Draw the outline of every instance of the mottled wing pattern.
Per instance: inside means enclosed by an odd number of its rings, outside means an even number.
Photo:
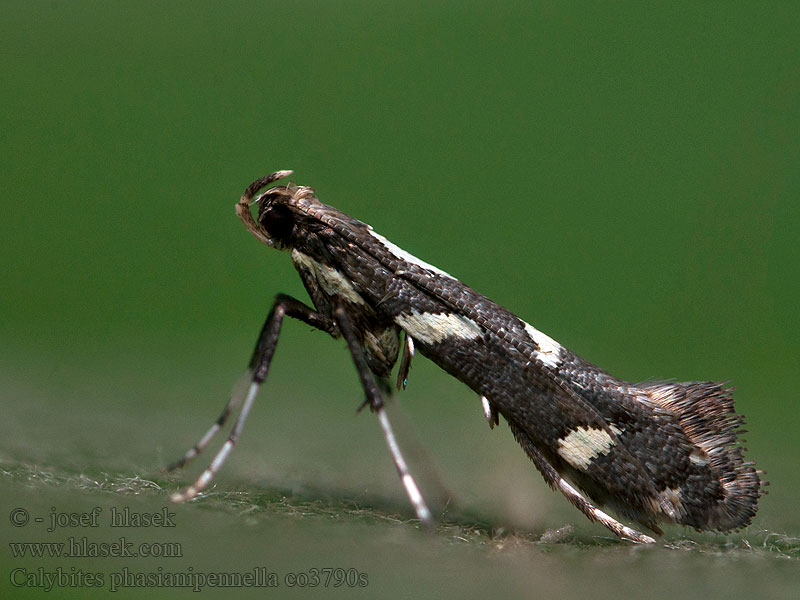
[[[524,321],[441,270],[414,257],[373,231],[371,227],[317,200],[311,189],[290,185],[270,189],[292,210],[303,235],[292,238],[292,258],[318,311],[328,315],[333,298],[343,299],[356,320],[374,373],[385,379],[399,355],[399,331],[404,330],[421,353],[470,387],[507,420],[519,442],[552,486],[561,485],[552,472],[575,483],[590,497],[658,532],[657,521],[675,522],[701,529],[729,530],[748,524],[755,513],[761,485],[753,464],[745,462],[736,434],[742,418],[734,413],[731,395],[716,383],[653,383],[637,385],[622,381],[591,365]]]

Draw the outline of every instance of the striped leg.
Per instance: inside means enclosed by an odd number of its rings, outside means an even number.
[[[183,457],[164,468],[164,471],[169,472],[183,467],[202,452],[220,429],[223,427],[229,417],[239,404],[247,389],[252,381],[253,375],[252,371],[249,369],[237,384],[233,392],[229,401],[216,421],[209,429],[203,437],[191,448],[187,451]]]
[[[418,519],[431,529],[435,526],[434,519],[410,471],[401,451],[385,409],[382,397],[365,359],[362,346],[355,332],[349,316],[340,304],[334,311],[334,318],[338,327],[346,341],[350,351],[366,395],[366,402],[377,414],[389,451]]]
[[[315,311],[303,303],[291,297],[279,294],[275,300],[257,341],[246,376],[250,378],[242,409],[234,424],[229,436],[212,461],[196,481],[182,492],[177,492],[171,495],[171,501],[180,502],[193,498],[205,488],[222,466],[240,434],[260,386],[267,376],[271,360],[274,354],[284,317],[288,316],[302,321],[335,337],[339,335],[333,320]],[[211,427],[199,442],[194,446],[179,460],[168,468],[169,470],[183,466],[201,452],[224,424],[239,402],[242,393],[234,393],[215,424]]]
[[[415,349],[413,339],[408,334],[404,332],[404,339],[403,348],[400,365],[399,366],[396,386],[398,391],[406,388],[408,376],[411,364],[411,360],[415,353]]]
[[[576,489],[565,480],[547,460],[531,441],[527,434],[518,426],[511,421],[508,421],[512,433],[531,459],[546,481],[553,489],[557,489],[577,508],[590,520],[599,522],[620,538],[629,540],[638,543],[655,543],[656,540],[622,524],[589,502],[580,491]]]

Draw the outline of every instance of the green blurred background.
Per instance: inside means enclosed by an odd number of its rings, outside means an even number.
[[[0,137],[4,196],[0,235],[4,264],[0,298],[0,495],[3,571],[0,589],[35,598],[42,590],[11,587],[9,569],[164,570],[243,571],[265,565],[280,576],[317,567],[352,567],[369,575],[368,588],[277,589],[281,595],[416,597],[437,591],[441,597],[630,595],[791,597],[798,589],[797,435],[800,418],[796,388],[800,341],[797,313],[800,168],[800,8],[797,3],[558,3],[228,2],[117,3],[1,2]],[[232,210],[245,185],[268,172],[287,167],[325,201],[371,224],[398,245],[453,274],[606,370],[630,380],[658,378],[731,380],[739,410],[748,416],[748,452],[773,482],[750,529],[724,537],[669,528],[666,548],[643,549],[615,543],[544,485],[505,427],[489,431],[476,396],[420,358],[402,399],[409,422],[456,501],[433,538],[418,532],[373,417],[353,414],[362,395],[344,345],[288,322],[270,376],[241,439],[207,501],[176,507],[175,530],[124,530],[132,540],[178,540],[185,550],[182,560],[14,558],[6,541],[60,541],[69,535],[100,541],[120,537],[117,530],[12,528],[5,513],[18,505],[34,515],[115,507],[158,512],[172,491],[199,471],[167,478],[156,470],[182,453],[214,420],[243,369],[275,292],[306,296],[289,260],[247,235]],[[576,528],[562,543],[536,544],[542,532],[569,524]],[[127,589],[115,596],[174,595],[175,589]],[[60,589],[63,597],[84,597],[91,590]]]

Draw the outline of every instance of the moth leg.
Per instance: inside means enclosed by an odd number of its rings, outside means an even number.
[[[591,521],[600,523],[620,538],[639,543],[656,543],[656,540],[622,524],[603,511],[593,505],[585,496],[562,477],[532,442],[526,432],[512,421],[508,422],[514,436],[531,459],[550,487],[558,490]]]
[[[484,415],[491,429],[492,429],[499,424],[499,414],[497,411],[495,406],[490,402],[486,396],[481,396],[481,401],[484,412]]]
[[[376,412],[389,450],[396,468],[418,519],[431,529],[434,527],[434,520],[425,500],[422,495],[401,451],[385,409],[382,397],[366,361],[361,343],[356,334],[349,316],[340,304],[334,310],[334,318],[347,344],[359,375],[366,396],[366,400],[372,410]]]
[[[406,388],[408,376],[411,364],[411,360],[415,353],[414,341],[408,334],[404,332],[404,337],[403,350],[399,367],[396,386],[398,391]]]
[[[249,369],[236,385],[227,404],[218,418],[201,439],[185,453],[183,457],[167,466],[162,470],[169,472],[183,467],[202,452],[210,442],[216,434],[224,425],[232,413],[240,403],[243,396],[246,392],[247,387],[252,380],[252,373]]]
[[[271,360],[274,354],[284,317],[288,316],[304,322],[333,336],[338,337],[338,330],[332,319],[315,311],[303,303],[289,296],[278,294],[260,333],[245,376],[250,379],[244,399],[244,403],[228,438],[209,465],[194,483],[181,492],[177,492],[171,495],[171,501],[181,502],[192,498],[204,489],[223,465],[241,432],[260,386],[267,376]],[[234,393],[217,421],[197,443],[183,457],[167,469],[180,468],[200,453],[224,424],[240,401],[242,393]]]

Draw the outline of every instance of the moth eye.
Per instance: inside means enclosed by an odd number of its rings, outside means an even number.
[[[283,244],[288,245],[291,239],[294,226],[294,216],[291,210],[286,206],[282,204],[272,204],[260,215],[259,220],[260,224],[265,228],[270,237]]]

